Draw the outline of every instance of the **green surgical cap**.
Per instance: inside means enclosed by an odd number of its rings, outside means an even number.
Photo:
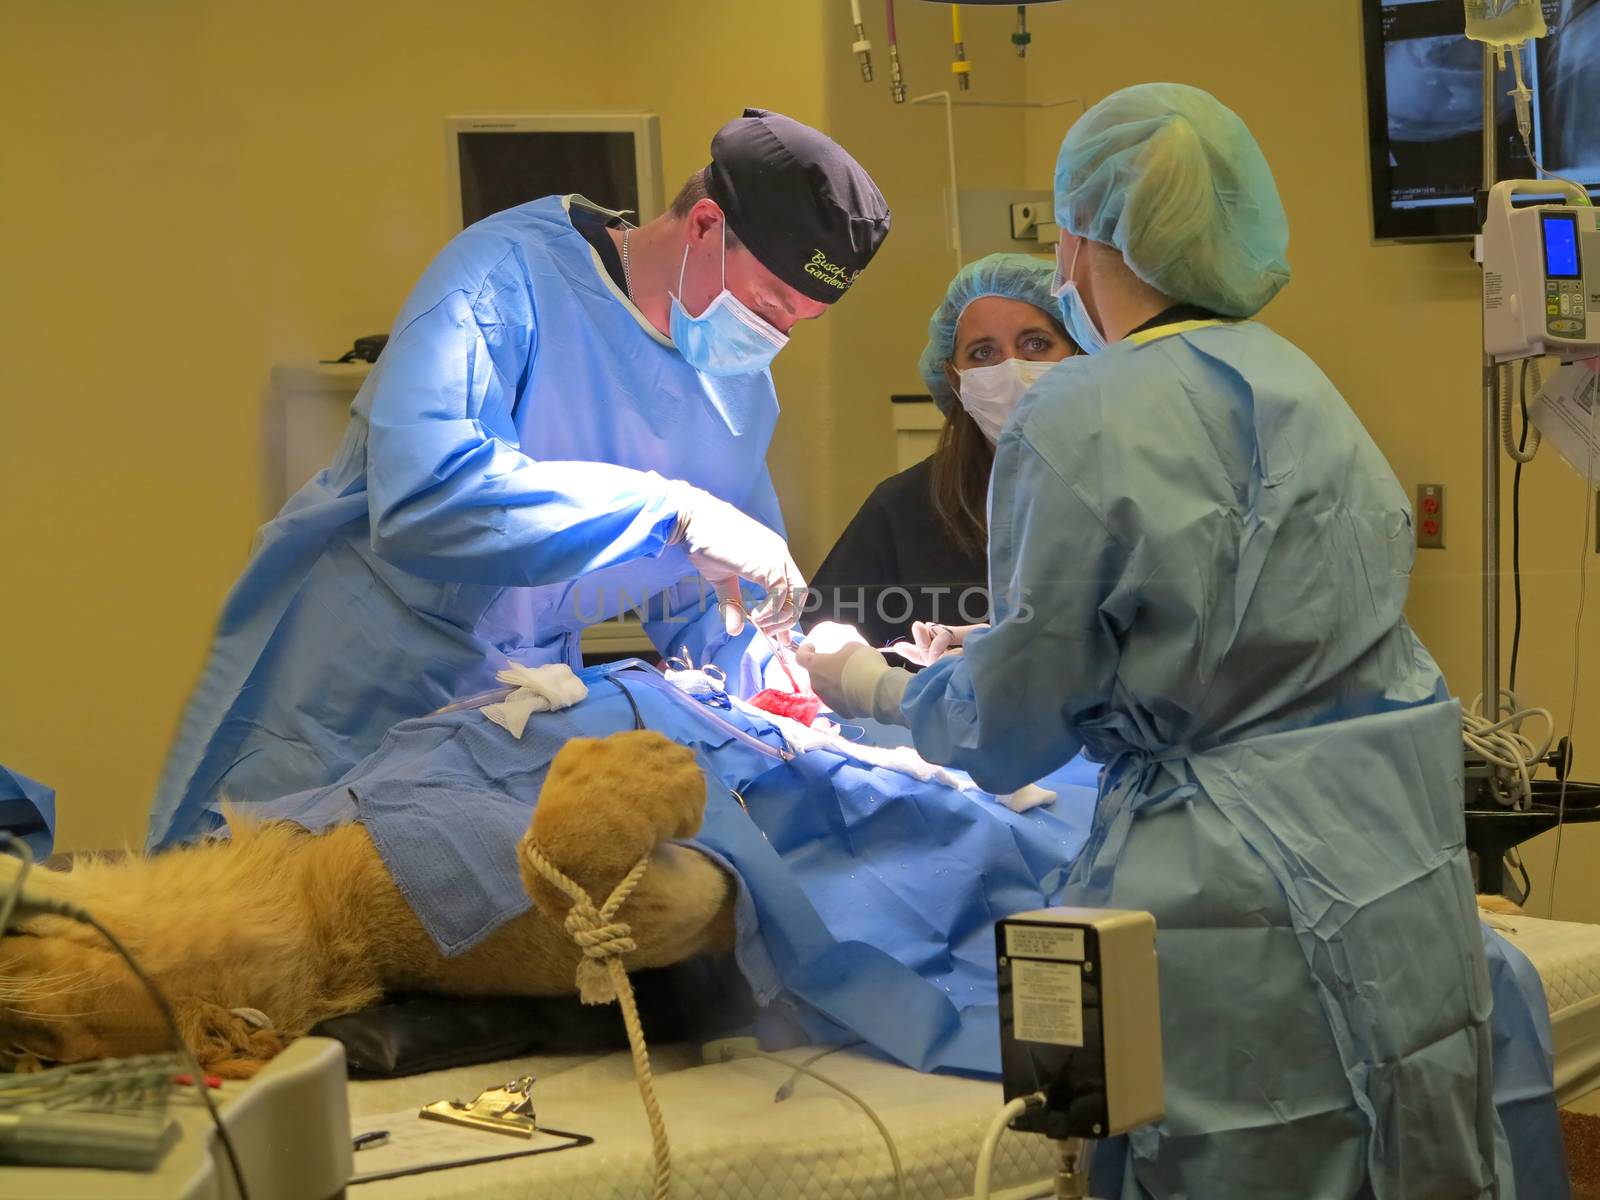
[[[1239,117],[1207,92],[1184,85],[1154,82],[1116,92],[1086,112],[1065,136],[1058,157],[1054,184],[1057,221],[1066,232],[1117,248],[1135,275],[1168,296],[1231,317],[1253,317],[1288,281],[1288,224],[1271,171],[1255,139]]]

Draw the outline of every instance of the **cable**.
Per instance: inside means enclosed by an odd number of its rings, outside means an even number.
[[[1014,1119],[1029,1108],[1042,1107],[1046,1101],[1045,1093],[1041,1091],[1014,1099],[1004,1106],[991,1122],[981,1146],[975,1170],[973,1200],[989,1200],[993,1160],[1001,1135]]]
[[[970,86],[970,64],[966,58],[961,22],[960,3],[951,3],[950,8],[952,26],[953,58],[951,70],[957,77],[960,90],[967,90]]]
[[[631,710],[634,723],[634,731],[641,731],[647,728],[636,699],[629,688],[624,685],[615,675],[606,675],[607,680],[619,689],[627,700]]]
[[[856,1104],[864,1112],[877,1128],[888,1150],[895,1176],[897,1190],[900,1200],[909,1200],[906,1179],[896,1145],[886,1125],[867,1101],[841,1084],[803,1065],[793,1063],[781,1056],[753,1049],[740,1049],[733,1052],[737,1057],[752,1057],[771,1061],[789,1068],[796,1073],[812,1078],[838,1092]],[[845,1047],[833,1047],[813,1057],[809,1062]]]
[[[1521,896],[1513,898],[1517,904],[1525,907],[1532,893],[1531,878],[1519,850],[1513,847],[1503,858],[1503,862],[1512,867],[1521,877]]]
[[[891,71],[891,93],[894,103],[903,104],[906,99],[906,90],[900,62],[895,14],[894,0],[885,0],[885,12]]]
[[[1600,374],[1590,379],[1588,446],[1588,459],[1585,477],[1583,542],[1580,548],[1580,581],[1577,613],[1574,625],[1573,675],[1569,701],[1567,739],[1569,746],[1575,723],[1580,677],[1581,631],[1586,595],[1588,558],[1591,534],[1591,519],[1594,502],[1594,444],[1595,424],[1596,382]],[[1547,904],[1547,917],[1552,918],[1564,831],[1564,815],[1570,769],[1562,773],[1557,809],[1556,839]],[[1600,361],[1589,360],[1590,371],[1600,371]]]
[[[1521,444],[1512,444],[1512,410],[1511,365],[1504,364],[1498,368],[1500,384],[1500,423],[1502,446],[1506,454],[1519,465],[1534,461],[1543,437],[1536,427],[1533,431],[1532,447],[1526,447],[1528,429],[1526,407],[1528,375],[1532,369],[1535,392],[1542,386],[1535,359],[1522,359],[1517,389],[1523,405],[1523,427]]]
[[[1515,693],[1502,689],[1500,696],[1507,704],[1497,705],[1496,712],[1506,709],[1507,715],[1496,721],[1491,721],[1482,714],[1482,696],[1475,697],[1471,707],[1462,714],[1463,740],[1467,749],[1498,770],[1492,776],[1491,782],[1500,803],[1524,810],[1532,804],[1532,775],[1548,752],[1554,737],[1554,724],[1552,715],[1543,708],[1519,709]],[[1546,734],[1542,742],[1536,744],[1521,732],[1522,724],[1531,718],[1537,718],[1546,724]],[[1511,787],[1502,773],[1512,776]]]
[[[801,1066],[808,1068],[827,1056],[865,1043],[860,1039],[851,1042],[825,1048],[805,1059]],[[802,1072],[797,1069],[778,1090],[774,1098],[775,1104],[790,1098]]]
[[[86,911],[63,904],[59,906],[64,914],[94,929],[124,961],[154,1002],[173,1037],[224,1149],[240,1200],[249,1200],[249,1194],[236,1148],[230,1134],[217,1109],[199,1065],[183,1037],[175,1016],[165,996],[143,970],[120,940],[94,916]]]
[[[1520,489],[1524,462],[1519,455],[1512,455],[1516,463],[1514,473],[1512,499],[1513,528],[1512,533],[1512,565],[1514,604],[1514,622],[1511,647],[1508,685],[1512,693],[1516,690],[1523,608],[1520,547]],[[1525,449],[1530,425],[1527,408],[1527,395],[1525,387],[1520,398],[1522,425],[1518,447],[1519,451]]]
[[[213,1101],[205,1076],[183,1036],[181,1029],[165,996],[140,966],[121,940],[88,911],[64,901],[35,897],[28,902],[30,908],[76,921],[95,930],[122,959],[150,997],[172,1036],[179,1056],[209,1115],[225,1153],[238,1194],[238,1200],[249,1200],[249,1193],[235,1145]],[[0,830],[0,849],[24,844],[8,833]],[[7,906],[8,917],[21,890],[18,886]]]

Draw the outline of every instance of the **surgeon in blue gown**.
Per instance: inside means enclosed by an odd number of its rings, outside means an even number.
[[[668,213],[638,229],[578,196],[553,196],[488,217],[454,238],[427,270],[400,312],[393,336],[354,402],[351,423],[332,465],[312,479],[259,534],[248,566],[226,601],[202,678],[186,709],[150,818],[148,844],[158,848],[213,827],[213,800],[259,801],[331,782],[375,748],[389,727],[489,685],[508,663],[578,665],[582,628],[636,610],[657,648],[736,669],[751,638],[743,614],[771,636],[793,624],[803,581],[789,555],[765,457],[779,411],[768,365],[797,322],[824,314],[868,263],[890,228],[886,202],[863,168],[825,135],[778,114],[750,109],[715,135],[710,165],[691,179]]]
[[[1414,544],[1407,499],[1381,454],[1332,383],[1297,349],[1252,318],[1288,280],[1286,218],[1262,151],[1238,117],[1204,91],[1160,83],[1117,92],[1090,110],[1065,137],[1057,164],[1058,294],[1067,329],[1086,353],[1058,364],[1025,395],[999,440],[989,499],[993,625],[913,678],[835,625],[813,630],[799,657],[834,711],[907,724],[923,757],[967,769],[984,788],[1008,792],[1083,753],[1105,765],[1093,825],[1061,902],[1151,911],[1158,922],[1166,1117],[1103,1146],[1096,1162],[1096,1195],[1134,1197],[1508,1197],[1516,1194],[1504,1134],[1491,1099],[1491,994],[1463,839],[1459,708],[1403,615]]]

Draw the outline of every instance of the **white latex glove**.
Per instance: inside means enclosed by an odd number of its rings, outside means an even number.
[[[827,621],[810,630],[796,654],[797,664],[807,672],[811,689],[834,714],[848,718],[869,717],[889,723],[900,723],[900,699],[911,676],[900,668],[890,668],[853,627]]]
[[[766,590],[765,598],[748,616],[762,631],[787,643],[787,632],[797,621],[805,582],[781,536],[736,508],[702,490],[684,486],[678,521],[668,544],[683,544],[693,565],[715,590],[729,636],[743,630],[745,612],[740,594],[740,580],[747,580]]]
[[[927,666],[949,654],[962,654],[965,640],[971,633],[989,628],[986,624],[955,626],[918,621],[913,623],[912,630],[913,641],[897,643],[890,647],[893,652],[920,666]]]

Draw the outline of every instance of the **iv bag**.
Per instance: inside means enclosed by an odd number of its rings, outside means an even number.
[[[1530,39],[1545,36],[1547,29],[1540,0],[1463,0],[1466,17],[1466,34],[1468,38],[1484,43],[1498,50],[1522,45]]]

